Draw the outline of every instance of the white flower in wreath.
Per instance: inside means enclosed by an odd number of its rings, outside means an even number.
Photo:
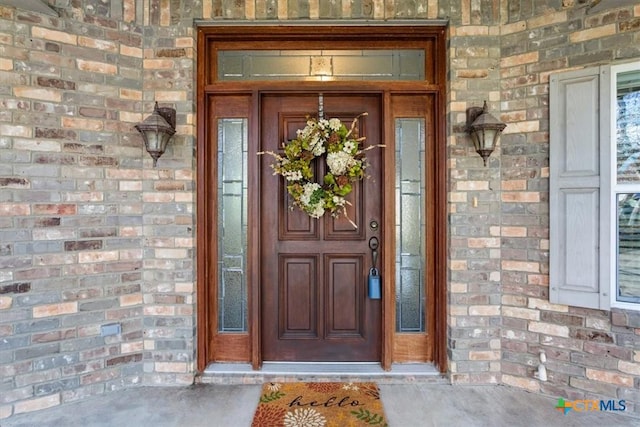
[[[317,204],[313,206],[313,210],[309,213],[310,216],[314,218],[320,218],[324,215],[325,211],[324,206],[320,203]]]
[[[300,197],[300,201],[304,206],[310,205],[311,199],[315,191],[320,189],[321,188],[319,184],[310,182],[303,185],[303,193]]]
[[[353,164],[354,159],[350,154],[343,151],[328,153],[326,160],[332,174],[336,176],[344,175],[349,167]]]
[[[306,408],[304,409],[297,409],[293,412],[289,412],[285,415],[284,422],[284,427],[324,427],[326,424],[326,418],[316,410],[312,408]]]
[[[298,138],[303,139],[308,139],[313,132],[314,132],[316,128],[316,124],[312,121],[307,121],[307,125],[306,127],[302,129],[298,129],[296,132]]]
[[[324,205],[323,205],[319,203],[313,207],[313,211],[312,211],[308,214],[313,218],[322,218],[322,215],[324,215]]]
[[[293,171],[283,171],[281,174],[285,177],[287,181],[298,181],[302,179],[303,177],[301,172],[297,170]]]
[[[356,142],[352,140],[349,140],[344,143],[343,151],[350,154],[354,151],[357,146],[357,144]]]
[[[322,155],[326,150],[324,145],[323,140],[318,134],[314,135],[310,143],[310,150],[316,157]]]
[[[334,132],[338,132],[340,129],[342,124],[340,120],[336,118],[333,118],[328,121],[328,125],[330,129]]]
[[[308,126],[303,129],[298,129],[296,132],[297,138],[301,139],[305,139],[309,137],[310,132],[310,128]]]

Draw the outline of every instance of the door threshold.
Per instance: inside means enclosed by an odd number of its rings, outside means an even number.
[[[441,383],[448,383],[448,377],[440,373],[433,364],[393,364],[391,371],[384,371],[378,362],[356,362],[350,363],[318,362],[264,362],[261,370],[253,370],[251,364],[239,363],[212,363],[198,376],[198,382],[202,383],[231,384],[259,384],[267,382],[315,381],[319,382],[338,381],[372,381],[386,383],[428,382]]]

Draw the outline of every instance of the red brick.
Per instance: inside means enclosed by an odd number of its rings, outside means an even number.
[[[73,215],[77,213],[77,206],[74,204],[37,204],[33,206],[33,214],[38,215]]]

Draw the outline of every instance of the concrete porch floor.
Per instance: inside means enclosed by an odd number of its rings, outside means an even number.
[[[189,387],[140,387],[106,394],[83,401],[32,413],[20,414],[0,421],[0,426],[5,427],[59,426],[106,427],[134,426],[139,427],[249,427],[261,392],[261,385],[242,385],[200,384]],[[504,386],[471,386],[417,383],[413,384],[380,384],[382,399],[390,427],[462,426],[510,426],[543,427],[562,426],[639,426],[640,420],[610,412],[570,412],[565,415],[554,408],[558,400]]]

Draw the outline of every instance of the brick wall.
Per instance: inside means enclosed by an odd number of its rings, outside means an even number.
[[[549,73],[640,57],[640,5],[629,5],[616,9],[598,8],[588,9],[583,2],[567,0],[560,2],[528,2],[509,2],[501,29],[501,59],[500,64],[502,117],[510,123],[502,142],[501,165],[502,192],[501,196],[502,274],[502,383],[571,399],[623,399],[627,401],[627,412],[640,416],[640,332],[637,315],[616,319],[616,312],[592,310],[550,304],[548,296],[548,227],[549,79]],[[540,382],[532,377],[538,364],[540,350],[546,353],[549,382]]]
[[[448,56],[450,72],[448,161],[449,173],[449,303],[448,311],[449,365],[452,381],[456,383],[500,383],[501,361],[500,319],[501,285],[500,193],[501,188],[499,155],[488,159],[488,167],[484,167],[481,157],[477,155],[465,131],[466,109],[473,106],[482,106],[485,99],[496,116],[500,109],[500,76],[499,72],[500,54],[500,10],[497,2],[481,4],[476,2],[452,3],[446,15],[450,17],[449,48]]]
[[[449,266],[448,349],[451,380],[457,383],[502,383],[558,397],[625,399],[630,412],[640,415],[640,314],[621,311],[605,312],[548,304],[548,74],[553,71],[580,67],[640,56],[640,5],[587,13],[586,4],[578,0],[523,0],[517,1],[427,0],[412,2],[369,0],[347,1],[230,1],[119,0],[50,1],[61,17],[56,18],[0,6],[0,281],[0,419],[138,384],[187,384],[193,382],[195,330],[194,152],[195,118],[195,51],[193,18],[246,20],[446,18],[450,19],[448,65]],[[481,105],[484,99],[508,126],[497,150],[484,168],[463,129],[466,108]],[[155,169],[134,126],[151,112],[155,100],[177,109],[178,132]],[[549,381],[543,383],[532,377],[542,348],[548,357]],[[102,325],[121,324],[122,334],[101,336]]]
[[[180,2],[172,2],[171,7],[160,7],[162,2],[150,2],[151,6],[145,33],[142,74],[144,107],[145,111],[152,111],[154,101],[177,109],[176,135],[171,140],[168,151],[159,161],[158,169],[147,168],[142,175],[141,190],[143,203],[144,265],[143,299],[144,305],[144,382],[151,384],[189,384],[193,382],[195,365],[195,167],[194,147],[195,123],[195,41],[190,10]]]
[[[0,106],[0,378],[0,419],[15,413],[27,412],[142,383],[189,384],[193,382],[194,336],[194,236],[193,82],[194,56],[191,17],[182,22],[182,9],[162,10],[159,3],[121,1],[60,2],[58,18],[0,6]],[[177,109],[178,134],[155,170],[134,126],[151,112],[155,100]],[[103,336],[102,325],[119,324],[122,333]]]

